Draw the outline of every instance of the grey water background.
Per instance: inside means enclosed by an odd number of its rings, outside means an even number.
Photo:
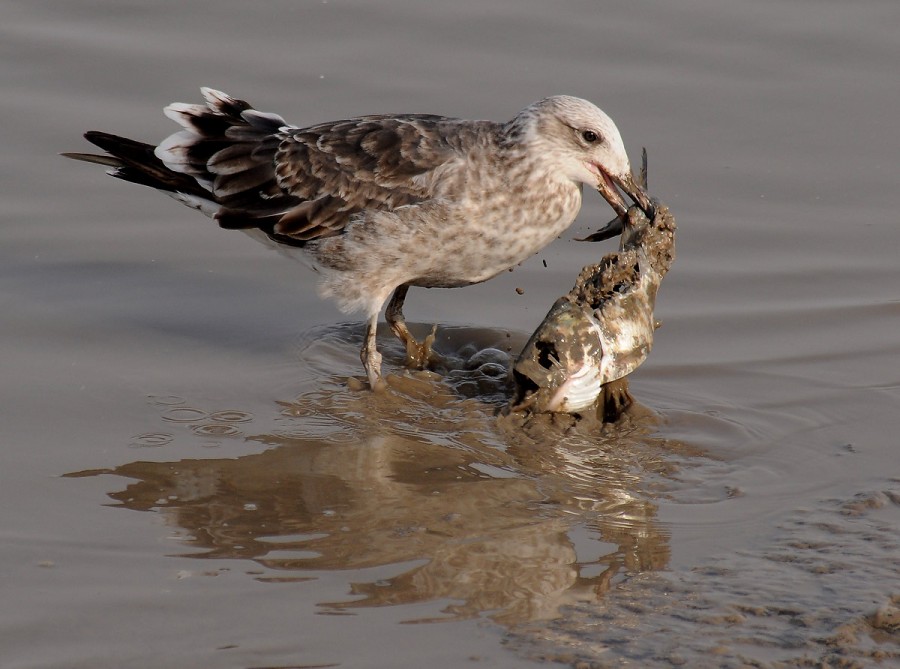
[[[888,666],[899,661],[896,607],[900,601],[900,278],[898,217],[900,9],[896,2],[459,2],[4,1],[0,5],[0,139],[0,664],[4,667],[416,667],[580,665],[694,666]],[[80,133],[95,128],[156,142],[175,127],[160,111],[170,101],[197,101],[199,85],[214,86],[300,124],[366,113],[414,111],[503,120],[545,94],[567,93],[592,99],[616,120],[634,162],[648,147],[651,191],[670,206],[679,224],[678,257],[659,294],[656,348],[630,382],[647,416],[617,430],[536,436],[502,430],[490,404],[458,397],[438,380],[415,379],[376,401],[347,389],[345,378],[358,373],[359,329],[316,295],[305,269],[149,190],[120,183],[56,153],[86,149]],[[610,209],[597,194],[587,193],[581,216],[568,234],[511,274],[459,291],[411,291],[406,312],[411,321],[442,324],[448,344],[522,342],[584,265],[613,248],[572,242],[608,221]],[[389,347],[388,365],[398,372],[398,351]]]

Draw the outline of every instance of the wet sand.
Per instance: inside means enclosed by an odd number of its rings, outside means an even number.
[[[0,158],[0,314],[0,534],[0,644],[3,667],[345,667],[428,666],[726,667],[889,666],[900,662],[897,620],[900,482],[895,434],[900,433],[900,277],[895,196],[900,139],[895,130],[896,3],[660,7],[460,3],[444,6],[275,3],[269,11],[239,3],[181,5],[76,3],[56,7],[14,2],[3,11],[5,148]],[[153,141],[171,130],[160,109],[171,100],[193,100],[200,84],[216,86],[300,123],[370,112],[418,111],[503,119],[540,96],[564,92],[593,99],[617,121],[634,162],[645,145],[653,156],[652,191],[670,206],[679,223],[678,259],[659,292],[654,352],[629,380],[637,408],[617,425],[517,424],[496,415],[504,400],[504,384],[485,370],[442,377],[404,372],[398,344],[384,355],[392,386],[378,398],[353,389],[363,328],[318,299],[306,270],[148,190],[122,184],[55,154],[84,148],[79,133],[93,127]],[[580,270],[615,246],[575,243],[612,217],[600,195],[585,192],[585,207],[570,233],[509,275],[469,289],[410,291],[406,312],[422,334],[438,322],[438,346],[456,352],[493,347],[515,353]]]

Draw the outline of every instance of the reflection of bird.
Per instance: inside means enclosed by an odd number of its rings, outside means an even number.
[[[158,512],[189,549],[182,554],[194,558],[253,560],[237,572],[268,582],[308,581],[318,571],[350,595],[333,602],[333,589],[313,586],[304,593],[331,611],[380,606],[440,602],[403,615],[427,615],[441,607],[441,618],[487,617],[506,625],[559,616],[560,608],[582,602],[594,606],[618,574],[666,567],[669,535],[656,520],[656,505],[643,486],[643,472],[664,472],[671,452],[684,452],[674,440],[654,437],[656,421],[636,422],[630,430],[610,433],[546,426],[538,432],[524,432],[522,423],[501,426],[481,402],[461,402],[449,387],[406,376],[403,395],[389,392],[366,397],[334,387],[279,403],[279,433],[251,433],[252,416],[240,411],[196,412],[224,419],[234,413],[248,442],[265,448],[235,457],[209,457],[164,462],[136,461],[113,468],[71,473],[73,477],[108,475],[123,477],[108,495],[122,509]],[[164,404],[162,418],[190,413],[190,406]],[[186,436],[201,434],[183,424]]]
[[[342,310],[365,310],[369,324],[361,357],[373,388],[379,380],[381,357],[374,344],[378,312],[392,294],[385,315],[393,331],[405,343],[411,359],[422,359],[426,353],[408,332],[401,309],[409,286],[454,287],[481,282],[523,261],[558,236],[573,222],[581,205],[581,183],[595,186],[620,215],[627,209],[617,186],[645,206],[648,198],[635,183],[618,129],[607,115],[588,101],[566,96],[549,97],[531,105],[507,123],[462,120],[430,115],[377,115],[304,127],[289,126],[280,116],[253,110],[247,103],[210,89],[203,89],[206,105],[170,104],[165,113],[184,127],[156,147],[101,132],[88,132],[85,137],[111,155],[65,154],[69,157],[107,165],[112,176],[159,189],[215,218],[221,227],[261,234],[285,248],[300,249],[322,276],[321,292],[336,299]]]

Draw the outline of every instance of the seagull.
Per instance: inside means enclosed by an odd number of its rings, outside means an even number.
[[[381,308],[394,334],[405,344],[410,364],[425,365],[431,341],[421,344],[412,337],[401,310],[409,287],[458,287],[482,282],[518,264],[549,244],[573,223],[581,207],[583,183],[596,188],[621,219],[629,209],[619,189],[645,210],[651,205],[647,194],[634,178],[619,130],[607,114],[587,100],[563,95],[547,97],[524,108],[509,121],[466,120],[429,114],[368,115],[303,127],[288,124],[281,116],[256,110],[246,102],[204,86],[205,104],[172,103],[163,112],[182,127],[157,146],[98,131],[89,131],[83,136],[106,154],[63,153],[68,158],[104,165],[111,176],[157,189],[213,218],[224,229],[240,229],[305,261],[320,275],[319,294],[334,299],[343,312],[365,312],[368,324],[360,356],[371,388],[382,386],[381,355],[376,348],[376,327]]]

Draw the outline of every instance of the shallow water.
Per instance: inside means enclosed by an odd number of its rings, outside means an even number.
[[[900,279],[896,187],[900,138],[896,130],[899,9],[895,2],[629,3],[351,3],[72,2],[5,2],[0,30],[4,152],[0,153],[0,295],[2,300],[0,408],[0,647],[3,667],[179,667],[596,666],[890,666],[899,662],[900,532]],[[678,258],[660,290],[655,350],[630,380],[639,408],[617,426],[520,424],[495,414],[503,399],[500,382],[480,376],[403,375],[399,347],[389,344],[385,363],[396,375],[382,397],[353,391],[362,329],[316,297],[306,270],[160,196],[55,155],[85,149],[79,134],[91,127],[152,140],[171,130],[160,108],[172,100],[195,101],[199,84],[215,86],[300,123],[370,112],[418,111],[505,119],[532,100],[560,91],[593,99],[617,121],[633,159],[648,147],[651,191],[670,206],[679,224]],[[464,290],[411,291],[406,314],[421,324],[440,323],[438,345],[448,351],[492,347],[515,352],[580,270],[613,246],[574,243],[612,217],[602,198],[590,193],[572,231],[511,274]]]

